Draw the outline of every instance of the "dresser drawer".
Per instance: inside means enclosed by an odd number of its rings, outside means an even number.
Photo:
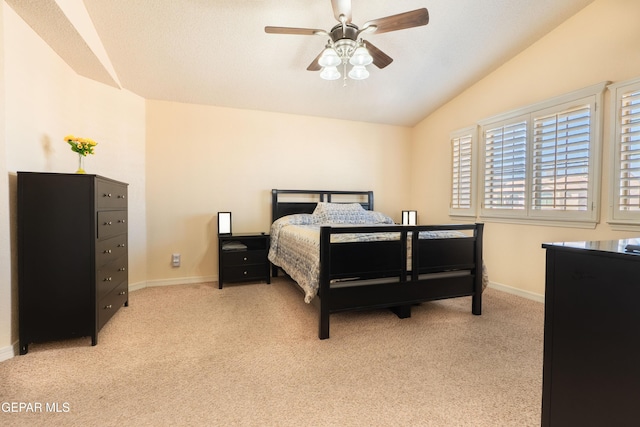
[[[127,281],[128,277],[127,259],[125,256],[114,261],[99,268],[96,274],[96,289],[97,299],[99,300],[109,293],[114,288],[122,283]]]
[[[97,238],[101,239],[125,233],[127,232],[127,211],[101,211],[97,213],[98,220],[97,231]]]
[[[103,181],[97,181],[96,196],[98,209],[103,208],[127,208],[127,186],[113,182]]]
[[[253,264],[259,264],[263,265],[266,263],[267,251],[265,250],[250,250],[246,251],[223,251],[222,258],[223,256],[223,264],[225,267],[234,266],[247,266]]]
[[[255,264],[244,266],[227,266],[223,267],[224,281],[240,281],[258,279],[265,279],[268,275],[268,266],[263,262],[262,264]]]
[[[96,242],[96,266],[98,269],[102,266],[120,257],[127,255],[127,234],[121,234],[121,235]]]
[[[118,310],[121,307],[128,301],[128,284],[125,282],[113,290],[106,296],[98,300],[97,308],[98,322],[98,330],[100,330],[104,325]]]

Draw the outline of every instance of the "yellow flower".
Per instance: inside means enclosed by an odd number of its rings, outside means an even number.
[[[88,154],[94,154],[93,148],[97,145],[97,142],[89,138],[76,137],[72,135],[68,135],[63,138],[71,147],[71,150],[85,157]]]

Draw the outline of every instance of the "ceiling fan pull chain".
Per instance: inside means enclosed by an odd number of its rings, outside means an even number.
[[[347,67],[346,61],[347,60],[343,61],[343,87],[346,87],[347,85],[347,71],[346,73]]]

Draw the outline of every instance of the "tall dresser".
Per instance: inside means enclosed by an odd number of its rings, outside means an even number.
[[[638,426],[640,419],[640,311],[637,306],[640,299],[640,253],[626,251],[627,245],[640,245],[640,239],[549,243],[542,246],[546,249],[546,276],[543,371],[542,427],[582,426]]]
[[[96,175],[18,172],[18,212],[19,328],[20,354],[26,354],[31,343],[90,336],[92,346],[97,344],[99,331],[121,306],[128,306],[127,184]]]

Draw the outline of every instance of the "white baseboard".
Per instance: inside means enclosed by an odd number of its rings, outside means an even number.
[[[11,359],[12,358],[19,354],[19,344],[20,343],[16,342],[12,345],[1,348],[0,349],[0,362]]]
[[[218,278],[217,276],[202,276],[200,277],[188,277],[169,279],[163,279],[153,280],[131,284],[129,284],[129,291],[131,292],[150,287],[166,286],[179,285],[194,284],[212,282],[217,282]]]
[[[539,302],[544,304],[544,295],[539,294],[523,290],[506,285],[494,282],[489,282],[488,287],[508,293]]]
[[[202,277],[195,277],[172,279],[153,280],[144,282],[138,282],[133,284],[129,284],[129,291],[131,292],[143,289],[148,287],[193,284],[211,282],[217,282],[217,276],[206,276]],[[11,345],[0,348],[0,362],[11,359],[12,358],[19,354],[19,342],[17,341]]]

